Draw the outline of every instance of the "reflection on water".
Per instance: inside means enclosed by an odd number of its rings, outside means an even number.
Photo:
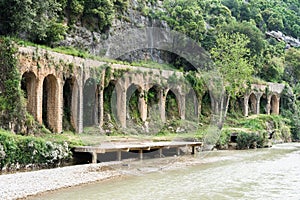
[[[283,198],[288,199],[300,199],[300,144],[281,144],[269,149],[242,151],[224,151],[212,152],[204,157],[199,155],[199,159],[203,159],[203,163],[199,165],[187,167],[183,169],[170,171],[161,171],[140,176],[133,176],[122,179],[117,179],[61,191],[56,193],[38,197],[38,199],[124,199],[187,199],[275,199]]]

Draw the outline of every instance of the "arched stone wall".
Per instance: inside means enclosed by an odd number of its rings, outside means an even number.
[[[145,101],[144,97],[144,93],[141,86],[133,83],[126,89],[126,108],[127,120],[128,118],[131,122],[131,113],[130,103],[133,103],[134,107],[138,106],[138,114],[140,118],[140,120],[145,121],[147,116],[147,110]]]
[[[182,119],[184,119],[185,118],[184,113],[182,109],[182,99],[178,91],[179,90],[173,89],[167,89],[166,92],[165,99],[166,105],[165,107],[166,117],[168,120],[168,115],[167,111],[169,106],[169,109],[174,109],[177,113],[178,111],[178,117]],[[168,97],[171,97],[174,96],[176,101],[176,105],[171,105],[170,103],[172,102],[168,102]],[[174,107],[171,107],[172,106]],[[170,120],[170,117],[169,118]]]
[[[95,108],[93,118],[94,123],[101,127],[103,122],[103,100],[105,72],[104,68],[99,71],[99,67],[106,63],[94,60],[86,59],[70,56],[32,47],[20,47],[19,52],[20,73],[24,78],[23,89],[27,90],[28,99],[27,110],[34,115],[39,123],[43,123],[43,118],[49,123],[49,127],[55,132],[61,132],[62,128],[63,106],[64,106],[63,89],[65,82],[65,77],[72,77],[72,88],[71,107],[71,123],[78,132],[82,132],[83,128],[84,104],[84,86],[86,81],[100,72],[102,76],[97,82],[93,90],[93,95],[95,99]],[[118,64],[110,64],[112,71],[116,69],[130,70],[117,80],[114,80],[115,84],[115,88],[111,100],[111,104],[114,108],[112,113],[118,121],[121,127],[126,127],[126,95],[128,87],[132,84],[138,85],[141,89],[141,96],[143,96],[156,84],[160,90],[157,93],[160,115],[162,122],[166,121],[165,111],[166,107],[166,99],[167,95],[170,90],[175,94],[179,110],[179,115],[181,119],[186,119],[186,100],[190,90],[186,91],[183,89],[187,87],[180,81],[183,75],[182,73],[169,70],[151,69],[129,66]],[[263,85],[255,84],[251,85],[251,89],[244,97],[244,112],[247,117],[249,108],[256,114],[262,113],[259,106],[265,93],[267,101],[265,104],[267,113],[279,114],[280,95],[284,87],[284,84],[267,83]],[[143,121],[147,121],[148,111],[145,98],[140,98],[139,104],[139,108]],[[44,80],[46,80],[44,91],[48,96],[45,104],[51,104],[51,108],[47,108],[47,117],[43,115],[43,94]],[[201,108],[201,104],[199,103],[196,110],[196,103],[194,111],[200,113]],[[171,76],[176,78],[176,84],[169,81]],[[212,105],[213,110],[220,105]],[[254,97],[256,97],[256,110],[255,107],[255,102]],[[118,77],[110,77],[116,79]],[[213,99],[210,100],[214,103]]]
[[[157,84],[152,84],[150,85],[149,86],[149,90],[148,88],[146,92],[147,98],[147,119],[149,119],[149,118],[153,120],[159,118],[155,116],[158,114],[161,121],[161,99],[162,87]]]
[[[248,111],[249,109],[249,114],[257,114],[258,112],[258,108],[257,103],[258,101],[256,95],[253,93],[251,93],[249,97],[248,105],[249,107]]]
[[[115,99],[115,102],[112,103],[112,105],[116,105],[115,110],[114,108],[113,113],[116,117],[117,115],[117,119],[119,122],[121,127],[126,128],[126,89],[124,88],[124,84],[120,81],[118,81],[115,86],[115,90],[112,98]]]
[[[63,102],[64,100],[63,108],[64,112],[63,113],[64,119],[63,117],[63,122],[65,126],[69,124],[70,126],[71,124],[71,130],[74,129],[77,131],[79,130],[79,101],[80,103],[79,96],[79,86],[76,77],[72,76],[65,80],[63,88]],[[65,131],[65,128],[69,128],[67,127],[63,127]]]
[[[98,124],[98,105],[99,101],[98,96],[98,89],[97,85],[96,80],[92,78],[88,78],[85,82],[84,84],[83,91],[83,126],[94,126]]]
[[[116,96],[113,96],[113,92],[115,91],[116,80],[110,80],[108,84],[109,85],[104,86],[104,88],[102,94],[103,98],[102,103],[103,107],[102,111],[103,109],[102,119],[99,120],[103,122],[99,125],[102,126],[104,120],[105,121],[116,120],[118,119],[114,119],[113,110],[115,106],[116,108],[116,99],[112,99],[113,97],[115,98]]]
[[[272,94],[274,95],[270,95],[270,114],[274,114],[278,115],[279,113],[279,105],[280,99],[278,95],[279,94]]]
[[[189,92],[185,95],[185,111],[186,119],[189,120],[193,120],[198,119],[198,107],[199,107],[198,103],[198,99],[196,94],[194,90],[191,88]]]
[[[24,92],[25,97],[27,101],[27,111],[36,118],[36,107],[37,95],[36,97],[37,78],[34,72],[30,71],[23,73],[21,83],[21,87]]]
[[[49,74],[44,78],[43,82],[43,86],[42,107],[42,115],[43,123],[44,123],[46,127],[55,132],[59,132],[62,128],[62,124],[58,124],[62,121],[58,120],[61,119],[60,102],[60,98],[58,98],[60,95],[60,89],[61,91],[60,85],[56,76],[52,74]]]
[[[268,98],[264,93],[259,100],[259,113],[257,114],[269,114],[269,110],[270,110],[268,102]]]

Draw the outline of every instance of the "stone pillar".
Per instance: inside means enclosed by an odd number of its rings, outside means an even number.
[[[78,107],[79,101],[79,91],[78,82],[75,80],[74,79],[72,91],[71,108],[71,123],[74,128],[75,128],[76,132],[80,131],[79,130],[78,125],[78,111],[79,105]]]
[[[100,91],[100,87],[99,89],[98,85],[95,84],[95,100],[94,111],[93,124],[95,125],[99,125],[99,107],[100,105],[99,106]]]
[[[126,128],[126,90],[121,87],[120,83],[117,83],[115,87],[116,91],[117,99],[116,105],[117,109],[116,108],[117,116],[118,120],[121,125],[121,127]]]
[[[84,81],[82,77],[81,76],[81,80],[78,82],[80,83],[78,87],[78,123],[77,121],[78,125],[78,133],[82,133],[83,131],[83,81]]]
[[[197,116],[197,120],[199,117],[199,103],[196,95],[193,96],[194,108],[194,115]],[[201,109],[201,104],[200,106],[200,111]]]
[[[248,117],[249,113],[249,101],[248,103],[249,99],[249,96],[246,96],[245,94],[244,99],[244,116]]]
[[[42,110],[43,94],[43,83],[44,77],[39,77],[41,78],[37,78],[36,95],[36,103],[35,107],[36,111],[34,112],[36,112],[36,116],[35,116],[37,121],[39,122],[37,123],[43,124],[42,114]]]
[[[199,97],[199,99],[197,99],[198,104],[197,108],[198,118],[199,120],[199,118],[202,113],[201,114],[202,110],[202,97]]]
[[[179,95],[179,99],[180,98],[178,102],[179,108],[180,119],[183,120],[185,120],[185,112],[186,108],[185,101],[186,103],[185,98],[186,95]]]
[[[276,108],[275,106],[274,114],[279,115],[280,113],[280,108],[279,110],[280,106],[280,97],[277,97]]]
[[[273,114],[278,115],[279,113],[279,107],[280,97],[275,96],[277,95],[272,95],[270,98],[270,113]]]
[[[165,106],[166,102],[166,93],[165,95],[164,90],[161,90],[160,95],[159,105],[161,120],[163,123],[166,122],[166,104]]]
[[[144,92],[145,91],[141,92],[139,99],[138,105],[139,113],[140,111],[140,116],[143,122],[145,122],[147,119],[147,106],[144,95],[145,95]]]
[[[260,114],[260,104],[261,98],[263,94],[259,94],[256,96],[257,100],[256,110],[256,114]]]
[[[271,105],[271,96],[268,96],[267,99],[267,114],[270,115]]]
[[[99,112],[98,110],[99,116],[99,127],[102,128],[104,119],[103,120],[104,116],[104,106],[103,108],[104,103],[103,98],[104,91],[102,88],[99,92],[99,103],[98,108]]]
[[[63,131],[63,124],[62,126],[63,120],[63,87],[63,81],[59,78],[57,78],[57,89],[56,94],[59,96],[57,96],[55,101],[56,106],[55,111],[56,109],[56,114],[53,115],[54,116],[56,115],[56,120],[54,130],[55,132],[60,133]]]

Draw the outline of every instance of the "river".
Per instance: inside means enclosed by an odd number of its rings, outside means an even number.
[[[88,185],[62,190],[52,193],[45,194],[32,199],[91,199],[113,199],[117,200],[122,199],[126,200],[133,199],[153,200],[162,199],[220,199],[293,199],[297,200],[300,199],[300,144],[284,144],[276,145],[268,149],[264,149],[237,151],[215,151],[208,153],[200,153],[193,159],[201,159],[201,164],[196,165],[174,170],[161,171],[157,171],[141,175],[134,175]]]

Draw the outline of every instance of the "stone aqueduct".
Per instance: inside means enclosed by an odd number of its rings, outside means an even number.
[[[45,125],[54,132],[63,132],[63,116],[67,112],[69,116],[69,121],[77,132],[83,132],[84,121],[88,119],[91,125],[95,125],[102,127],[105,113],[104,108],[104,96],[105,88],[109,85],[113,85],[116,96],[115,101],[111,101],[112,106],[116,108],[116,117],[121,127],[126,127],[126,122],[128,105],[128,98],[132,93],[131,88],[133,87],[139,91],[138,106],[141,120],[146,122],[148,114],[147,104],[144,96],[149,90],[154,88],[157,93],[159,111],[159,115],[162,122],[166,122],[166,98],[171,92],[176,98],[178,109],[178,114],[181,119],[186,119],[186,104],[187,98],[192,98],[193,106],[193,115],[198,116],[201,111],[201,107],[193,90],[184,84],[182,73],[168,70],[153,69],[116,64],[111,64],[111,75],[109,80],[106,80],[105,74],[108,69],[102,66],[107,66],[105,62],[71,56],[32,47],[20,47],[18,56],[20,73],[22,77],[22,82],[21,86],[25,93],[27,100],[27,109],[35,118],[40,123]],[[250,91],[243,97],[244,111],[244,115],[264,113],[269,114],[279,114],[280,95],[284,87],[282,84],[269,83],[268,85],[253,85]],[[90,116],[85,116],[85,105],[89,103],[89,98],[93,98],[93,111]],[[119,70],[127,73],[120,76],[113,72]],[[171,81],[175,76],[176,80]]]

